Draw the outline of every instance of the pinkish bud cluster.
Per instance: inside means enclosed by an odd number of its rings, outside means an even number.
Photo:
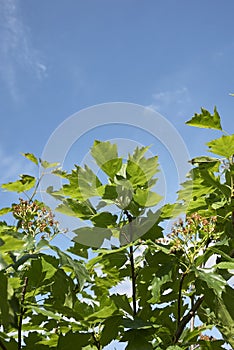
[[[194,244],[200,244],[199,242],[205,240],[206,242],[213,239],[218,237],[218,233],[216,236],[215,230],[217,218],[216,216],[206,218],[197,213],[194,213],[189,216],[186,216],[184,220],[181,218],[176,222],[173,225],[171,232],[168,236],[171,240],[173,244],[171,248],[171,252],[174,253],[184,249],[182,248],[185,246],[189,247]]]
[[[18,226],[17,224],[18,229],[22,229],[24,233],[35,236],[37,234],[42,232],[46,233],[50,236],[52,234],[58,233],[58,222],[54,218],[54,214],[48,209],[40,204],[39,202],[35,201],[32,202],[27,200],[24,200],[20,198],[19,203],[13,205],[13,215],[18,221]]]

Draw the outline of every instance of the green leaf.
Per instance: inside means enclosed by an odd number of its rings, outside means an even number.
[[[52,168],[59,166],[60,163],[58,162],[53,162],[53,163],[45,161],[46,160],[41,160],[40,158],[40,162],[41,166],[45,169]]]
[[[149,303],[154,303],[152,304],[158,303],[160,302],[161,296],[161,287],[166,283],[170,281],[172,281],[172,276],[171,271],[169,274],[163,275],[163,276],[159,278],[160,277],[154,277],[151,285],[150,288],[152,294],[152,298],[149,301]]]
[[[64,200],[63,204],[60,204],[56,209],[57,211],[69,216],[74,216],[80,218],[84,220],[86,219],[90,219],[92,216],[96,214],[96,211],[88,200],[81,202],[69,198],[65,200]]]
[[[116,224],[116,220],[117,222],[118,216],[116,215],[114,215],[108,212],[103,212],[96,214],[93,216],[92,216],[91,220],[97,228],[98,227],[103,227],[103,228],[111,226],[114,227]]]
[[[74,333],[71,331],[67,332],[64,337],[62,334],[59,336],[58,347],[57,345],[57,350],[80,350],[84,348],[84,346],[88,345],[89,344],[89,340],[91,336],[89,333],[84,333],[78,332]]]
[[[77,167],[71,171],[70,175],[65,173],[60,170],[58,171],[53,171],[53,173],[58,174],[62,177],[67,179],[69,182],[68,184],[64,184],[61,189],[57,191],[53,191],[53,187],[51,186],[47,189],[47,193],[48,192],[55,197],[57,196],[58,199],[60,199],[60,196],[68,196],[71,198],[77,199],[78,201],[83,202],[88,199],[95,196],[99,196],[100,190],[102,184],[99,179],[87,165],[85,165],[84,168],[78,166],[74,166]]]
[[[113,179],[114,177],[122,167],[122,159],[118,157],[117,146],[116,144],[111,144],[109,141],[105,142],[98,141],[96,140],[93,145],[91,149],[91,154],[97,164],[109,177]]]
[[[142,189],[138,188],[137,188],[136,192],[133,197],[134,201],[138,203],[141,207],[150,207],[154,206],[159,203],[162,199],[163,197],[158,194],[157,193]]]
[[[207,167],[210,168],[216,165],[217,165],[217,172],[220,165],[220,159],[206,156],[202,156],[200,157],[196,157],[191,160],[190,163],[194,165],[199,165],[200,167],[207,168]]]
[[[1,288],[0,299],[0,322],[3,326],[4,328],[8,326],[9,320],[9,311],[8,296],[8,292],[7,287],[8,289],[8,282],[7,277],[1,270],[0,273],[0,284]]]
[[[234,262],[221,262],[213,266],[214,268],[223,269],[234,270]]]
[[[66,171],[65,171],[60,168],[57,168],[53,170],[52,173],[53,174],[62,178],[67,178],[67,174],[68,175]]]
[[[128,299],[126,295],[121,295],[119,294],[115,295],[115,294],[111,296],[112,299],[115,303],[118,309],[121,309],[128,313],[128,314],[133,315],[133,311],[129,303]]]
[[[149,322],[146,322],[140,318],[136,317],[133,319],[124,319],[123,322],[124,327],[130,329],[143,329],[152,328],[153,326],[153,324]]]
[[[201,108],[201,114],[199,114],[195,113],[191,120],[187,121],[186,124],[197,127],[202,128],[209,128],[218,130],[222,130],[222,127],[220,121],[220,117],[217,111],[216,106],[214,109],[214,113],[212,116],[210,112],[203,108]]]
[[[112,235],[112,231],[110,229],[97,227],[82,227],[73,231],[77,236],[73,238],[73,241],[77,242],[81,244],[86,245],[90,247],[96,247],[98,248],[102,246],[104,239],[110,239]]]
[[[24,241],[16,238],[10,235],[4,234],[2,234],[1,237],[0,249],[0,253],[3,253],[11,251],[20,250],[22,249],[25,243]]]
[[[107,200],[105,199],[114,201],[118,196],[117,189],[116,190],[116,185],[106,185],[99,188],[99,195],[102,196],[102,199]]]
[[[44,256],[43,255],[41,259],[42,269],[42,273],[45,273],[44,280],[49,279],[52,277],[53,277],[57,270],[58,269],[57,264],[55,266],[54,262],[50,260],[54,258],[47,256],[49,257]],[[50,263],[52,262],[53,262],[54,263]]]
[[[10,182],[6,184],[1,185],[2,188],[8,191],[18,192],[18,193],[30,190],[31,188],[35,186],[36,180],[36,178],[32,176],[28,175],[20,175],[21,179],[17,181],[14,182]]]
[[[38,160],[35,156],[34,154],[30,153],[22,153],[23,156],[31,161],[37,165],[39,164]]]
[[[75,242],[74,246],[69,248],[67,251],[73,254],[87,259],[88,257],[88,247],[84,245],[80,244],[77,242]]]
[[[40,314],[48,317],[59,321],[61,319],[61,315],[58,314],[58,313],[48,310],[43,307],[38,307],[38,305],[36,304],[29,304],[28,302],[27,307],[30,308],[38,314]]]
[[[136,162],[130,155],[127,163],[126,172],[128,180],[129,180],[134,188],[138,186],[143,186],[148,184],[148,183],[152,178],[158,171],[158,157],[156,156],[149,158],[142,158]]]
[[[133,162],[138,163],[139,163],[142,158],[144,158],[145,153],[149,150],[150,147],[149,146],[145,147],[142,147],[140,148],[137,146],[134,151],[132,157],[130,154],[129,157]]]
[[[207,144],[209,148],[209,151],[215,154],[228,158],[234,155],[234,134],[231,134],[233,135],[223,136],[207,143]]]
[[[116,306],[113,301],[109,299],[108,301],[107,299],[103,305],[101,302],[100,309],[87,317],[85,317],[85,319],[90,321],[91,320],[95,320],[95,322],[101,321],[102,319],[106,319],[111,316],[112,316],[115,311],[117,310]]]
[[[86,281],[90,281],[90,278],[88,272],[85,267],[81,262],[76,260],[72,258],[68,255],[55,246],[50,246],[58,255],[60,259],[60,262],[61,266],[66,266],[72,268],[75,273],[77,279],[79,283],[81,289],[82,289]]]
[[[212,269],[205,269],[198,268],[195,272],[198,278],[205,282],[205,283],[209,289],[210,288],[217,296],[217,297],[221,298],[224,291],[227,283],[223,278],[223,277],[219,275],[216,273],[212,272]]]
[[[100,342],[102,346],[104,346],[108,344],[112,341],[117,338],[119,331],[119,327],[122,323],[122,316],[110,316],[112,317],[108,317],[104,322],[104,327],[101,333],[101,337]]]
[[[12,208],[5,207],[5,208],[0,209],[0,215],[4,215],[12,211]]]
[[[129,350],[153,350],[153,346],[147,341],[146,337],[147,333],[146,330],[140,330],[142,331],[136,330],[128,330],[128,332],[127,330],[122,338],[121,337],[121,342],[125,342],[128,341],[128,344],[126,348],[124,349]]]

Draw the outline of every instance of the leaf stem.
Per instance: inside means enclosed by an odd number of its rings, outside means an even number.
[[[28,282],[28,277],[25,277],[24,282],[24,283],[21,296],[21,304],[20,313],[18,329],[18,350],[21,350],[22,344],[22,326],[23,318],[25,311],[24,307],[24,303],[26,291],[27,286]]]
[[[131,275],[132,289],[132,293],[133,311],[133,315],[134,317],[137,313],[136,298],[136,276],[135,269],[134,256],[133,254],[134,252],[132,244],[129,249],[129,255],[131,267]],[[129,222],[130,230],[130,241],[131,243],[133,238],[132,225],[132,217],[126,209],[124,212],[124,213],[127,217]]]
[[[94,342],[94,344],[98,350],[101,350],[102,348],[101,343],[100,345],[99,339],[98,341],[95,334],[93,331],[92,335]]]
[[[37,182],[33,192],[30,198],[29,197],[29,202],[31,202],[36,194],[37,190],[44,175],[44,174],[43,172]]]
[[[200,306],[204,299],[204,296],[201,296],[201,297],[197,299],[196,303],[192,306],[189,312],[183,317],[181,321],[180,321],[173,339],[173,344],[176,344],[178,341],[185,327],[190,320],[194,317],[196,312]]]
[[[177,316],[177,327],[179,327],[179,325],[181,317],[181,307],[182,288],[184,279],[186,275],[186,273],[183,273],[181,279],[180,278],[179,288],[178,301]]]

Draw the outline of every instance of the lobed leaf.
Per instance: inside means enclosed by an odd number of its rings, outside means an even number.
[[[222,130],[219,113],[217,111],[216,106],[214,109],[214,113],[212,116],[210,112],[203,108],[201,108],[201,113],[199,114],[195,113],[191,120],[187,121],[186,124],[197,127],[202,128],[209,128],[218,130]]]
[[[39,164],[39,162],[35,155],[31,153],[22,153],[23,156],[37,165]]]
[[[13,182],[10,182],[6,184],[2,184],[1,187],[6,190],[20,193],[21,192],[27,191],[34,187],[36,183],[36,178],[32,176],[28,175],[20,175],[21,179],[17,181]]]
[[[221,156],[227,158],[229,158],[234,155],[234,133],[233,135],[223,136],[219,138],[209,142],[207,144],[209,148],[209,151],[213,153]]]

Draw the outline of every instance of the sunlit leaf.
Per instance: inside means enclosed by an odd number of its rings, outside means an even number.
[[[26,243],[22,240],[14,237],[10,235],[4,234],[1,235],[0,252],[3,253],[11,251],[18,250],[22,249],[25,244]]]
[[[113,178],[116,173],[121,169],[122,165],[122,159],[118,157],[117,146],[116,144],[111,144],[109,141],[105,142],[101,142],[96,140],[93,145],[91,149],[91,154],[97,164],[106,174],[112,178]]]
[[[140,158],[137,162],[132,159],[134,158],[129,157],[127,164],[126,171],[127,177],[128,179],[131,183],[134,188],[138,186],[143,186],[147,184],[158,171],[158,158],[159,157],[156,156],[149,158]]]
[[[0,209],[0,215],[4,215],[12,211],[12,208],[6,208],[8,207]]]
[[[61,204],[56,208],[57,211],[69,216],[74,216],[83,219],[89,219],[94,215],[96,214],[96,211],[88,200],[83,202],[81,202],[68,198]]]
[[[83,227],[77,229],[73,231],[77,236],[73,238],[73,241],[86,245],[90,247],[101,247],[104,241],[104,239],[110,239],[112,235],[112,231],[110,229],[97,227]]]
[[[217,111],[216,106],[214,109],[214,113],[212,116],[210,112],[203,108],[201,108],[201,113],[199,114],[195,113],[191,120],[187,121],[186,124],[197,127],[202,128],[209,128],[213,129],[222,130],[221,124],[220,121],[220,117]]]
[[[215,154],[222,156],[226,158],[233,156],[234,152],[234,133],[233,135],[223,136],[219,138],[209,142],[207,144],[209,148],[209,151]]]
[[[37,165],[39,164],[38,160],[35,156],[34,154],[30,153],[22,153],[23,156],[31,161]]]
[[[40,158],[40,162],[41,166],[45,169],[52,168],[59,166],[60,163],[58,162],[49,162],[45,160],[41,160]]]
[[[212,289],[215,294],[220,298],[221,298],[223,292],[224,292],[226,285],[226,281],[223,279],[224,278],[216,273],[212,272],[212,270],[206,269],[202,269],[200,268],[196,270],[197,277],[204,281],[206,284],[208,288]]]
[[[1,186],[2,188],[8,191],[18,192],[18,193],[30,190],[31,188],[35,186],[36,180],[36,178],[32,176],[28,175],[20,175],[21,179],[17,181],[14,182],[10,182]]]
[[[136,192],[133,197],[135,202],[136,202],[142,207],[150,207],[154,206],[159,203],[162,199],[163,197],[158,194],[157,193],[146,190],[145,190],[138,188],[136,191]]]

